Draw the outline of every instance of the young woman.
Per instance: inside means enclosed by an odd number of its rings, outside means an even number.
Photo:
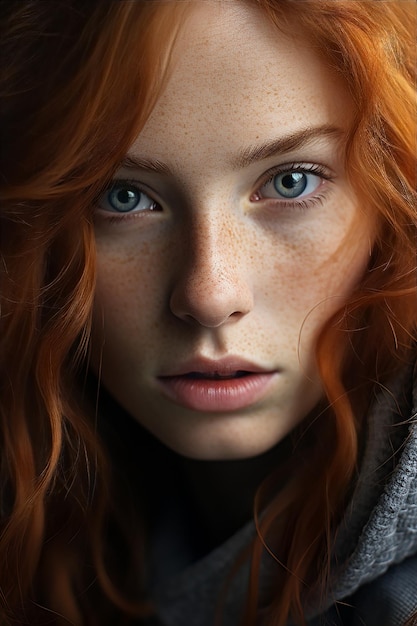
[[[98,2],[2,2],[1,155],[1,449],[0,624],[223,626],[346,625],[397,626],[417,620],[417,437],[413,389],[416,319],[416,97],[416,4],[407,0],[243,0]]]

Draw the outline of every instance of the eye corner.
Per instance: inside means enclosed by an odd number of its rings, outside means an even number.
[[[262,195],[261,197],[259,190],[259,186],[258,189],[249,196],[249,202],[251,202],[255,203],[260,201],[263,200]]]

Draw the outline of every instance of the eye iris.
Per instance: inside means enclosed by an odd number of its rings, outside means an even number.
[[[277,192],[281,195],[288,198],[295,198],[305,191],[307,184],[307,177],[305,173],[301,172],[287,172],[274,177],[274,186]]]
[[[123,187],[116,187],[111,190],[109,197],[109,201],[112,207],[116,210],[120,212],[126,212],[130,211],[137,206],[140,201],[141,197],[140,192],[131,188]]]

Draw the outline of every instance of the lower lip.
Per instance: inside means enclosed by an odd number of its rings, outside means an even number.
[[[164,377],[158,378],[163,390],[168,397],[176,403],[186,408],[198,411],[211,412],[228,412],[246,408],[261,400],[267,392],[277,373],[255,373],[240,378],[224,379],[192,379],[184,376]]]

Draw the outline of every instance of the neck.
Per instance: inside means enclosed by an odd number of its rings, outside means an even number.
[[[212,548],[222,543],[236,532],[246,523],[253,518],[255,495],[263,480],[268,476],[288,458],[290,451],[290,443],[287,439],[262,455],[244,460],[216,461],[203,461],[181,458],[180,463],[185,485],[188,490],[198,518]]]

